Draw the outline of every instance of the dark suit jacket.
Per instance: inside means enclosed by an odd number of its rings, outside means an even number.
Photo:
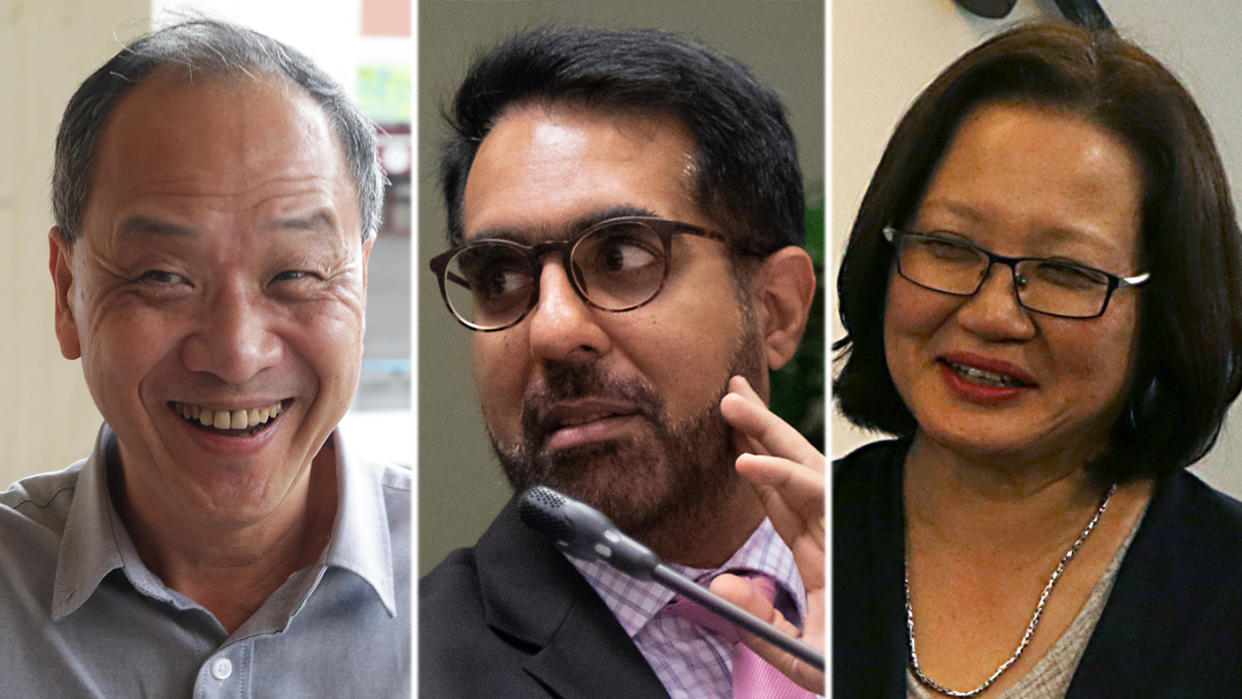
[[[1071,699],[1166,697],[1242,697],[1242,503],[1212,489],[1184,470],[1161,480],[1121,567],[1104,610],[1066,694]],[[833,561],[834,610],[833,683],[835,697],[905,697],[906,637],[903,584],[904,520],[901,492],[902,464],[909,442],[892,441],[868,445],[834,464]]]
[[[577,570],[542,536],[521,523],[512,499],[473,548],[456,550],[419,583],[419,695],[427,697],[581,697],[586,699],[668,697],[663,686],[608,608]]]

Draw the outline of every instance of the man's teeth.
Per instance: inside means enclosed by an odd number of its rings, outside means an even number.
[[[201,425],[223,430],[228,429],[245,429],[262,425],[279,415],[282,409],[282,403],[278,401],[272,404],[256,408],[233,410],[216,410],[192,404],[180,403],[174,403],[176,411],[185,419],[198,421]]]
[[[984,370],[974,367],[950,362],[946,362],[954,371],[968,380],[976,383],[993,385],[1005,387],[1017,387],[1026,386],[1025,382],[1009,376]]]

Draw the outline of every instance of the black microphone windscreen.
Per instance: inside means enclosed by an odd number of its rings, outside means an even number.
[[[559,493],[545,486],[535,486],[525,491],[518,500],[519,517],[525,524],[555,541],[568,541],[572,535],[571,526],[561,511],[567,499]]]
[[[535,486],[522,493],[518,500],[518,515],[526,525],[550,538],[556,546],[572,556],[586,560],[601,560],[626,573],[646,579],[660,562],[657,556],[648,548],[620,531],[606,516],[585,503],[573,499],[545,486]]]

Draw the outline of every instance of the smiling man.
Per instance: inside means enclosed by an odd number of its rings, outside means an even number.
[[[362,352],[367,262],[379,223],[384,181],[376,156],[374,129],[333,81],[295,50],[237,26],[197,20],[161,30],[127,47],[83,83],[69,103],[59,131],[53,185],[56,224],[48,237],[57,334],[64,356],[81,360],[86,382],[105,421],[90,457],[63,471],[27,478],[0,495],[0,622],[10,639],[0,650],[0,696],[346,696],[361,688],[373,696],[409,696],[409,473],[358,460],[336,428],[356,390]]]
[[[779,624],[787,632],[823,646],[823,456],[765,408],[769,373],[792,357],[803,333],[815,285],[810,258],[802,248],[804,203],[793,138],[778,99],[737,62],[678,36],[649,31],[619,32],[565,29],[520,34],[477,61],[458,92],[452,113],[454,131],[441,165],[452,248],[430,261],[450,312],[469,329],[483,416],[502,469],[516,492],[541,483],[588,502],[684,572]],[[730,696],[740,684],[740,648],[725,634],[691,623],[673,611],[674,594],[653,583],[632,580],[598,563],[567,557],[519,521],[512,501],[474,547],[453,553],[420,583],[420,687],[429,696]],[[758,642],[749,643],[804,687],[822,688],[822,675]],[[775,603],[752,592],[748,579],[761,579],[775,591]],[[807,696],[787,678],[768,676],[768,685]]]

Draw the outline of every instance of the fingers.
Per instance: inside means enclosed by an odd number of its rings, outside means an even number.
[[[722,413],[744,442],[755,447],[737,457],[736,466],[738,473],[752,483],[766,513],[778,533],[793,553],[808,594],[823,588],[824,580],[826,502],[825,457],[799,433],[769,410],[762,400],[742,377],[733,377],[729,384],[730,392],[722,400]]]
[[[711,591],[735,604],[789,636],[796,638],[822,651],[824,647],[823,629],[818,625],[814,630],[808,625],[808,633],[804,635],[797,627],[787,621],[765,596],[756,590],[753,584],[746,578],[725,573],[715,578],[710,586]],[[824,673],[803,662],[787,652],[751,634],[743,633],[743,642],[766,662],[803,688],[823,695],[825,684]]]
[[[804,634],[789,622],[746,579],[730,575],[718,576],[711,585],[712,590],[785,633],[823,650],[825,635],[823,619],[825,523],[825,457],[795,429],[768,409],[763,400],[741,376],[729,380],[729,392],[721,401],[722,415],[734,429],[740,451],[736,464],[738,472],[752,483],[772,524],[793,553],[807,594],[807,622]],[[744,642],[760,657],[804,688],[819,693],[824,692],[824,674],[786,652],[754,636],[746,635]]]
[[[823,471],[824,457],[799,432],[769,410],[762,400],[742,377],[736,376],[730,379],[728,386],[730,391],[721,401],[722,414],[732,427],[744,436],[754,448],[743,450],[758,454],[765,454],[783,457]]]
[[[791,469],[786,465],[774,466],[780,473],[774,476],[771,482],[763,482],[751,477],[752,472],[742,466],[752,460],[767,461],[774,457],[739,457],[738,471],[756,484],[756,492],[773,524],[786,542],[792,544],[791,540],[803,535],[810,536],[822,549],[824,541],[825,511],[825,487],[823,475],[806,469]]]
[[[748,444],[757,447],[737,457],[737,471],[754,485],[778,531],[791,532],[797,529],[795,519],[806,519],[818,524],[821,542],[825,502],[825,457],[799,433],[769,410],[762,400],[742,377],[733,377],[728,384],[731,392],[722,399],[721,408],[723,415]]]
[[[780,492],[782,496],[800,509],[822,509],[824,504],[825,484],[823,473],[810,467],[802,468],[793,468],[788,459],[764,455],[743,454],[738,457],[736,464],[738,470],[752,483],[762,486],[767,486]]]

